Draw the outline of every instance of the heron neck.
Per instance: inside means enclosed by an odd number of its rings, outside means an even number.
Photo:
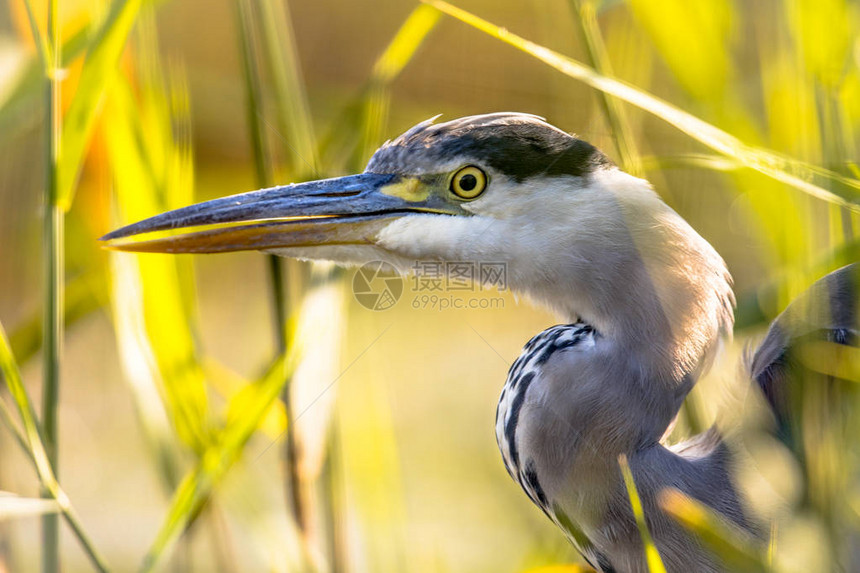
[[[730,277],[723,261],[710,244],[659,198],[645,181],[613,169],[599,175],[588,187],[579,190],[564,231],[569,238],[564,252],[540,263],[558,270],[544,274],[536,285],[537,296],[572,322],[580,317],[616,343],[618,352],[630,357],[644,379],[661,381],[674,391],[678,404],[710,360],[722,334],[732,331],[734,301]]]

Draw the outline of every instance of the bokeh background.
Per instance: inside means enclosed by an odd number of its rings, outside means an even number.
[[[43,317],[58,300],[64,316],[59,374],[58,476],[92,544],[113,570],[222,571],[513,572],[579,562],[574,552],[506,474],[495,445],[493,412],[508,368],[531,335],[555,323],[554,317],[507,292],[469,292],[468,297],[493,308],[459,310],[423,308],[408,278],[402,299],[391,310],[371,311],[354,301],[350,288],[353,272],[273,261],[258,252],[196,257],[108,254],[96,239],[118,225],[193,202],[266,186],[358,171],[376,146],[423,119],[508,110],[534,113],[600,147],[621,165],[651,180],[662,197],[719,250],[733,274],[739,303],[736,335],[685,407],[672,439],[680,439],[720,418],[735,433],[748,462],[740,472],[755,508],[781,532],[766,562],[775,571],[826,571],[839,559],[835,531],[859,523],[860,491],[852,472],[858,458],[819,464],[839,475],[823,495],[838,514],[797,509],[809,482],[783,449],[764,433],[740,366],[741,353],[783,306],[819,276],[857,258],[856,213],[843,202],[857,199],[857,130],[860,125],[860,7],[849,0],[721,1],[645,0],[460,0],[457,6],[665,100],[740,139],[736,154],[715,152],[695,126],[678,129],[651,112],[615,101],[531,56],[450,17],[407,0],[170,0],[67,0],[58,3],[56,29],[62,60],[57,76],[58,130],[51,131],[50,92],[38,46],[52,47],[46,0],[1,0],[0,5],[0,315],[31,403],[39,418],[46,380]],[[25,501],[0,512],[0,571],[37,571],[46,550],[38,514],[45,506]],[[25,447],[4,427],[0,433],[0,491],[36,499],[41,483]],[[829,171],[814,180],[819,196],[749,168],[759,147]],[[65,571],[91,571],[92,562],[62,521],[59,551]],[[828,456],[852,439],[824,435],[819,450]],[[43,246],[54,236],[65,256],[52,262]],[[59,141],[61,160],[52,168],[49,142]],[[48,280],[52,268],[63,277],[62,295]],[[0,392],[10,411],[25,402]],[[14,363],[5,360],[7,385]]]

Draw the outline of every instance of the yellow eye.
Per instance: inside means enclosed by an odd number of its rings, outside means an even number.
[[[451,180],[450,187],[451,192],[461,198],[470,200],[479,196],[485,189],[487,185],[487,177],[484,171],[475,166],[466,166],[457,171]]]

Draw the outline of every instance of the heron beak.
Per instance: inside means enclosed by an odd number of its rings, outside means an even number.
[[[410,213],[466,214],[455,205],[430,192],[430,187],[419,178],[388,174],[363,173],[356,175],[265,189],[213,200],[170,211],[118,229],[101,238],[107,248],[124,251],[174,253],[209,253],[248,250],[263,250],[324,245],[346,245],[373,244],[377,232],[394,219]],[[122,240],[145,234],[179,229],[187,232],[146,240]]]

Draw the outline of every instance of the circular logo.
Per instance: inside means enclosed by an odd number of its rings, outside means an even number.
[[[391,264],[381,261],[372,261],[361,266],[354,275],[352,283],[352,289],[356,300],[365,308],[376,311],[386,310],[392,307],[397,303],[403,292],[403,280]]]

